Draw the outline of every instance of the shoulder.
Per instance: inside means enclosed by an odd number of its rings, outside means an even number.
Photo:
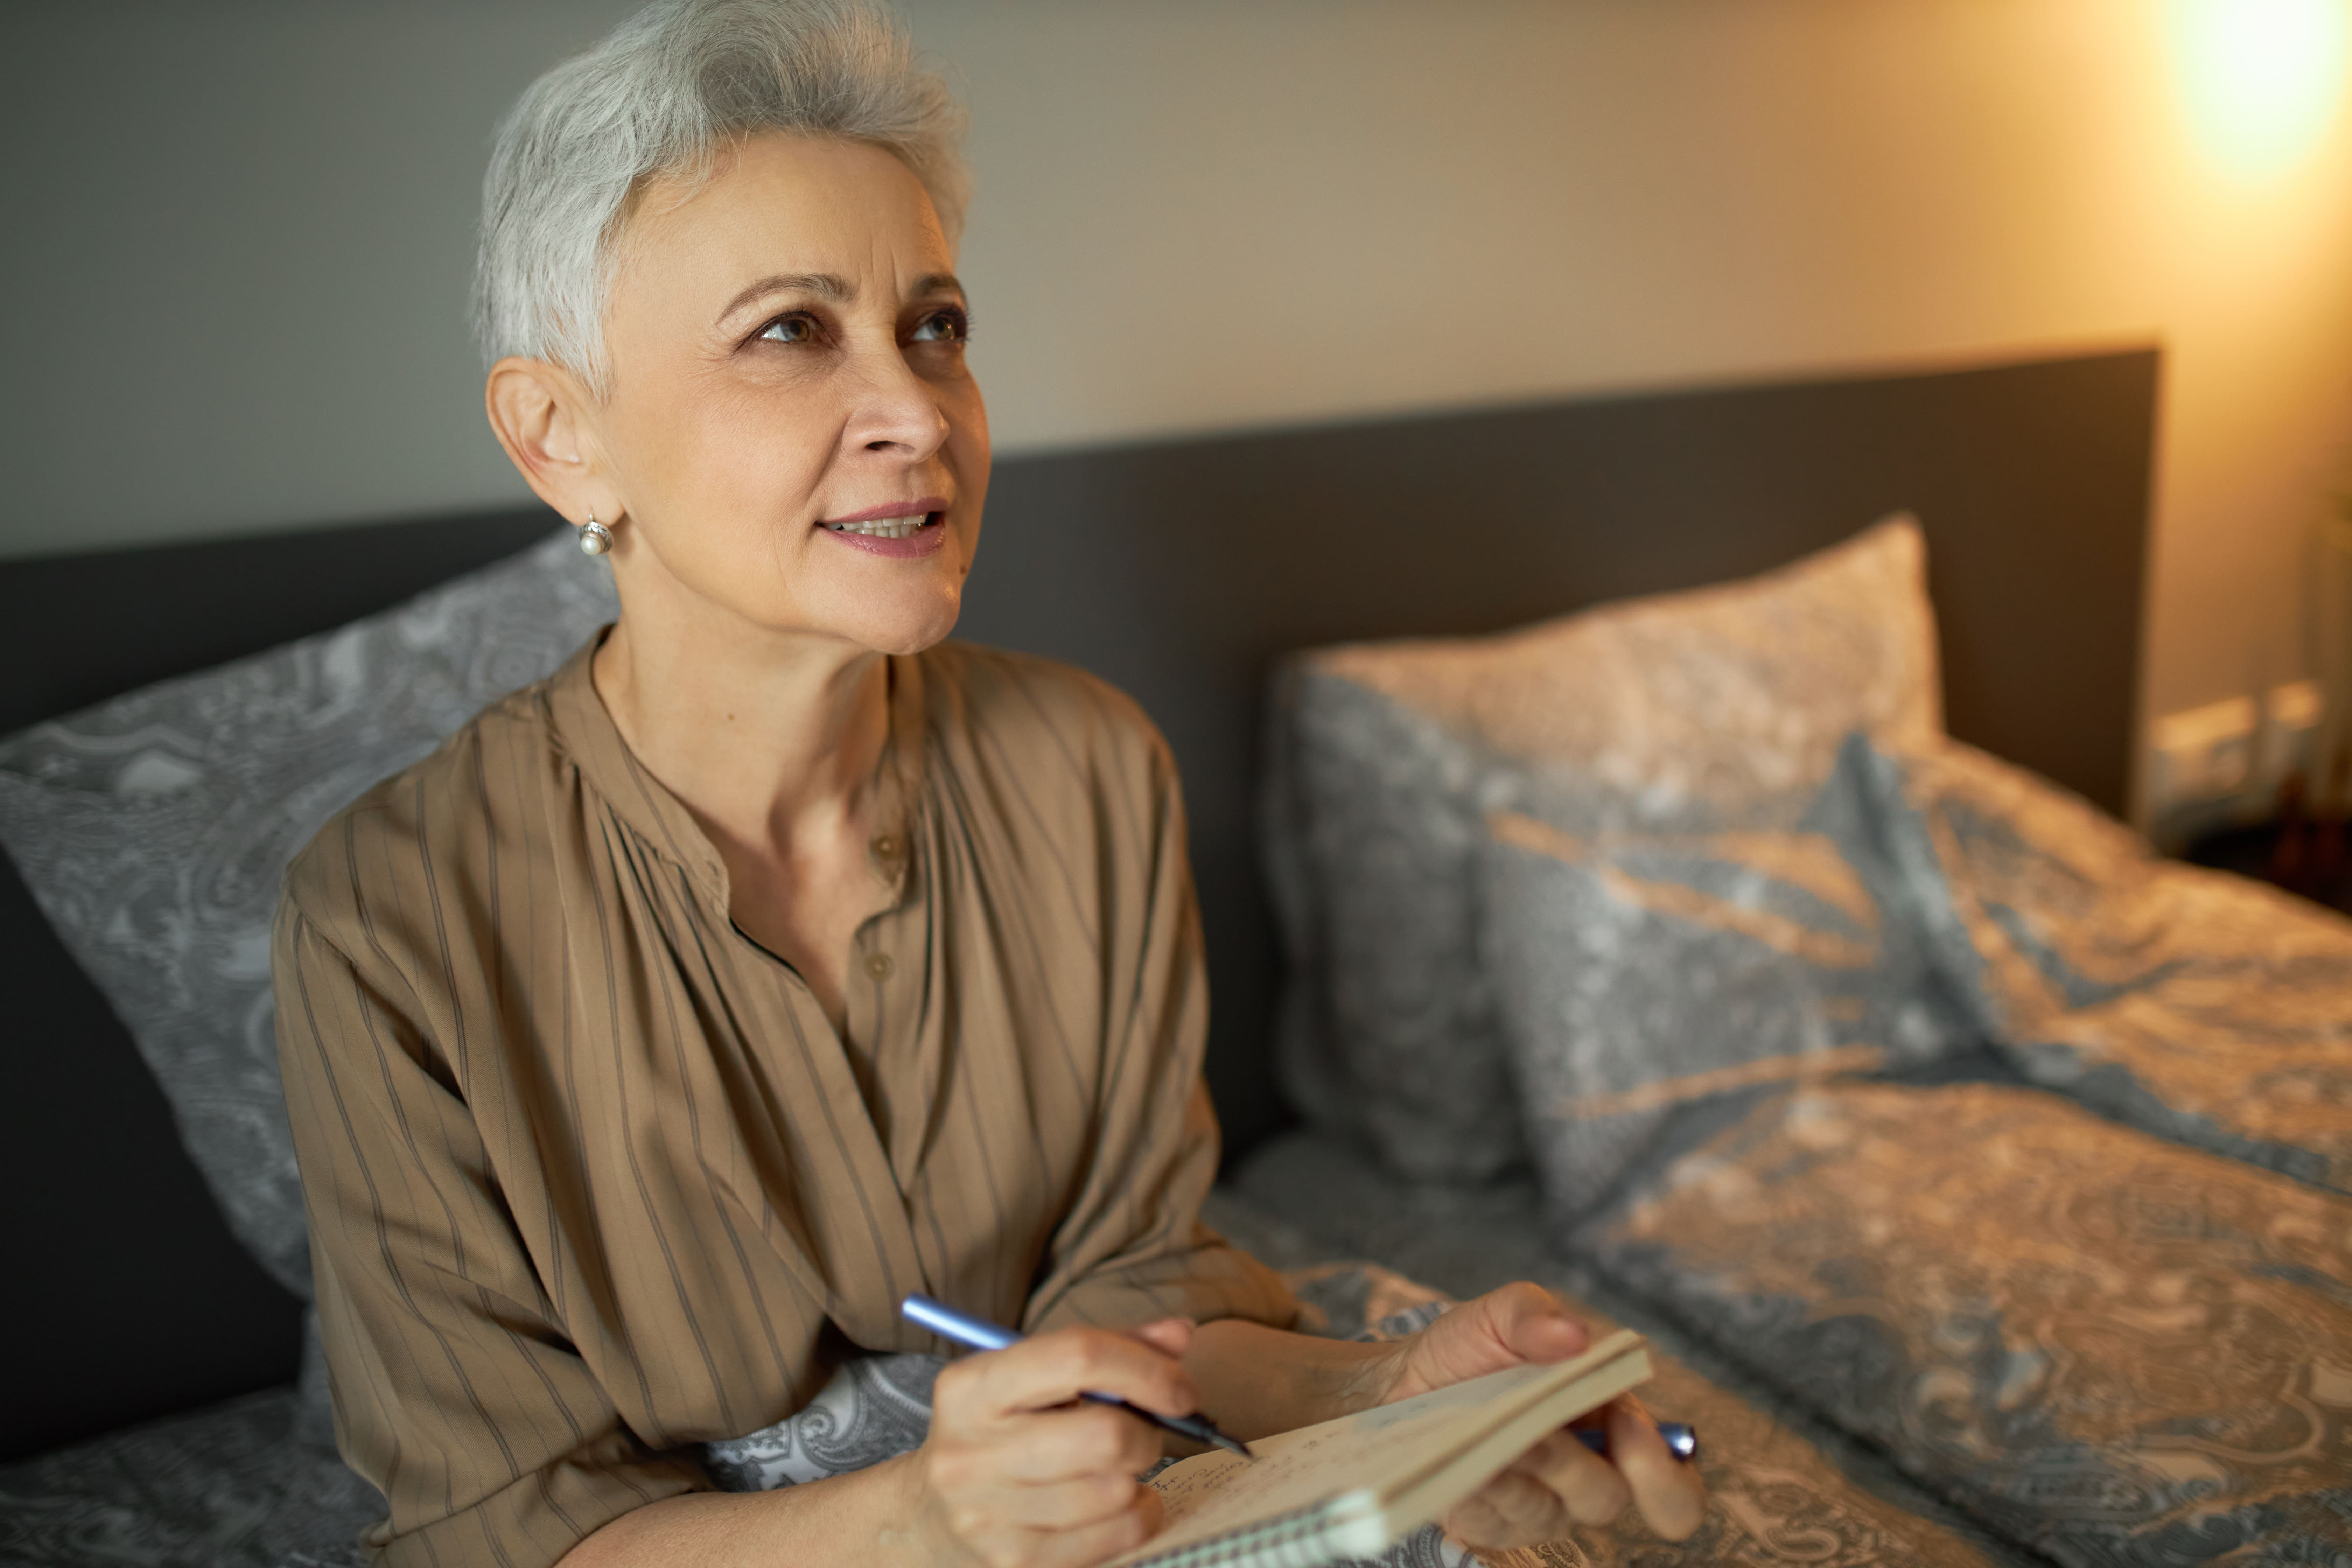
[[[1050,659],[952,642],[921,655],[933,794],[977,839],[1002,843],[1007,864],[1157,864],[1158,845],[1169,833],[1181,831],[1182,806],[1175,763],[1159,731],[1134,700],[1101,679]]]
[[[1132,697],[1095,675],[1055,660],[967,643],[947,642],[921,656],[932,731],[951,747],[979,746],[1041,777],[1061,770],[1078,775],[1134,772],[1139,778],[1173,771],[1167,746],[1158,729]]]
[[[541,794],[541,784],[563,764],[561,744],[548,718],[544,680],[510,693],[479,712],[423,758],[373,785],[331,817],[289,863],[282,888],[282,905],[331,944],[356,957],[362,944],[380,950],[401,924],[398,911],[429,899],[460,897],[500,841],[516,837],[517,817]]]

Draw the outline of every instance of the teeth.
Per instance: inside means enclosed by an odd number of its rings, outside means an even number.
[[[909,516],[881,519],[859,522],[830,522],[824,525],[832,531],[850,532],[870,537],[899,539],[912,535],[928,522],[926,513]]]

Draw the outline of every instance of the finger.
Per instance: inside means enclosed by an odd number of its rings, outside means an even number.
[[[1073,1328],[1039,1334],[1004,1350],[970,1357],[975,1394],[981,1405],[1000,1415],[1061,1405],[1087,1391],[1122,1397],[1162,1415],[1189,1415],[1198,1408],[1198,1393],[1179,1361],[1130,1335],[1089,1328]]]
[[[1560,1538],[1572,1525],[1557,1496],[1533,1476],[1507,1469],[1450,1511],[1443,1522],[1446,1531],[1467,1544],[1507,1549]]]
[[[1189,1351],[1197,1326],[1190,1320],[1182,1318],[1170,1318],[1143,1325],[1132,1331],[1133,1335],[1164,1353],[1180,1358]]]
[[[1601,1525],[1614,1521],[1632,1500],[1631,1487],[1613,1464],[1587,1448],[1570,1431],[1561,1430],[1549,1436],[1515,1463],[1513,1469],[1530,1476],[1550,1490],[1571,1521],[1582,1524]]]
[[[1611,1458],[1630,1489],[1632,1499],[1653,1531],[1667,1541],[1681,1542],[1696,1532],[1704,1518],[1706,1500],[1704,1483],[1695,1465],[1675,1460],[1647,1410],[1629,1396],[1613,1403],[1607,1412]]]
[[[995,1473],[1009,1481],[1034,1485],[1103,1474],[1129,1479],[1146,1469],[1162,1455],[1160,1432],[1130,1412],[1086,1401],[1053,1410],[1013,1415],[991,1424],[986,1441],[996,1460]]]
[[[1590,1333],[1549,1291],[1529,1282],[1518,1282],[1492,1291],[1446,1313],[1419,1336],[1415,1349],[1425,1363],[1412,1388],[1442,1386],[1532,1362],[1557,1362],[1580,1352],[1590,1342]]]
[[[1591,1332],[1551,1292],[1529,1282],[1520,1282],[1492,1293],[1494,1331],[1517,1357],[1525,1362],[1557,1362],[1580,1353],[1591,1344]]]

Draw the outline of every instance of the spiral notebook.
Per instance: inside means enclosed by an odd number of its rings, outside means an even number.
[[[1653,1371],[1642,1335],[1621,1330],[1569,1362],[1512,1369],[1372,1410],[1254,1442],[1255,1460],[1216,1450],[1171,1465],[1151,1480],[1164,1505],[1163,1526],[1151,1541],[1105,1568],[1309,1568],[1372,1556],[1445,1513],[1553,1430],[1645,1381]]]

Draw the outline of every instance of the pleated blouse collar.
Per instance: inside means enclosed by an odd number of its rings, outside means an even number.
[[[583,781],[648,847],[684,868],[724,912],[729,908],[730,882],[723,860],[688,807],[635,757],[593,684],[593,659],[611,626],[602,627],[550,678],[545,690],[556,739],[580,769]],[[902,897],[922,800],[927,733],[920,656],[887,658],[890,732],[879,765],[881,792],[873,818],[879,827],[873,840],[882,869]]]

